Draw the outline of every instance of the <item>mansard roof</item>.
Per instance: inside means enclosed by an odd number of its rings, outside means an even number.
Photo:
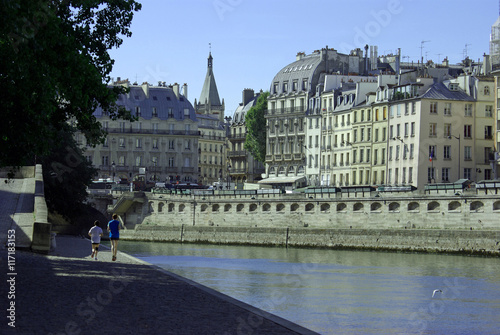
[[[149,84],[144,84],[140,86],[133,85],[129,86],[130,90],[129,94],[119,95],[116,105],[123,106],[134,114],[137,106],[140,108],[141,117],[144,119],[153,119],[153,108],[156,108],[157,117],[162,120],[169,120],[169,111],[171,110],[175,119],[180,120],[185,119],[185,111],[189,109],[189,119],[196,122],[196,114],[192,105],[186,97],[180,94],[177,97],[172,87],[156,86],[148,86],[145,91],[144,86]],[[102,110],[99,106],[93,114],[97,117],[102,117]]]
[[[452,100],[471,101],[475,101],[473,98],[460,89],[453,91],[446,87],[442,82],[438,82],[429,87],[429,89],[420,97],[424,99],[445,100]]]
[[[198,103],[203,104],[207,103],[212,106],[221,106],[221,102],[219,96],[213,72],[212,59],[211,53],[209,54],[207,71],[205,79],[202,90],[200,95],[200,99]]]
[[[288,80],[291,89],[292,82],[296,80],[302,85],[302,80],[307,78],[310,84],[317,67],[321,61],[321,54],[315,53],[310,55],[304,56],[300,59],[286,66],[279,71],[272,80],[270,92],[273,92],[273,87],[274,83],[282,83]],[[275,94],[288,93],[283,91],[283,86],[279,84],[278,90]],[[309,90],[309,87],[304,89]]]
[[[245,105],[244,106],[241,102],[235,111],[232,118],[231,124],[236,124],[240,123],[241,124],[245,122],[245,118],[247,113],[257,102],[260,93],[258,93]]]

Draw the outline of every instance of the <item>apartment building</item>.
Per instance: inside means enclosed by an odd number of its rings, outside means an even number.
[[[266,136],[266,178],[273,178],[277,184],[285,184],[289,186],[300,181],[319,184],[321,150],[320,145],[322,113],[321,106],[321,94],[323,90],[325,76],[332,73],[344,75],[351,73],[363,73],[367,71],[366,62],[360,49],[355,50],[348,55],[338,53],[336,50],[327,48],[316,51],[309,55],[301,52],[297,54],[296,61],[282,68],[275,76],[271,84],[268,100],[268,109],[266,117],[268,130]]]
[[[198,143],[198,182],[204,185],[212,185],[216,182],[224,181],[227,175],[225,167],[227,151],[226,148],[226,131],[225,124],[220,122],[219,118],[215,115],[201,114],[197,114],[198,128],[200,135]]]
[[[130,89],[129,93],[119,96],[117,104],[130,110],[132,114],[138,117],[137,121],[112,120],[102,109],[98,108],[93,115],[101,122],[102,126],[108,133],[104,143],[95,147],[87,146],[85,155],[98,170],[98,178],[111,178],[131,181],[141,179],[151,181],[176,181],[193,182],[198,180],[198,145],[199,135],[197,118],[193,107],[185,95],[180,94],[181,87],[177,84],[170,86],[160,83],[156,86],[146,83],[140,85],[132,84],[127,80],[118,79],[113,85],[123,85]],[[85,139],[83,135],[77,134],[77,141],[85,146]],[[187,84],[182,88],[187,94]]]
[[[247,131],[245,119],[248,112],[256,103],[258,98],[262,92],[256,93],[251,89],[244,89],[242,93],[242,101],[236,109],[229,123],[230,125],[228,135],[228,168],[230,175],[232,181],[237,184],[242,184],[246,182],[252,183],[262,179],[262,175],[265,171],[264,165],[253,157],[244,147]]]

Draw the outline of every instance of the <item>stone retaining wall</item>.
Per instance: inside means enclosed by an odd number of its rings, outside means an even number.
[[[388,250],[395,251],[438,252],[500,256],[500,231],[495,231],[419,229],[320,229],[298,228],[270,228],[248,227],[215,227],[184,225],[141,225],[132,230],[128,229],[121,231],[121,239],[130,240],[193,243],[236,244],[289,247],[302,247],[344,249]]]

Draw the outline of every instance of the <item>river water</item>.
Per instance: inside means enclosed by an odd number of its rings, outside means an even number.
[[[249,246],[230,246],[136,242],[120,241],[119,249],[141,259],[291,321],[322,334],[500,334],[500,259],[489,258],[448,255],[302,249],[273,248]],[[442,290],[432,296],[435,289]]]

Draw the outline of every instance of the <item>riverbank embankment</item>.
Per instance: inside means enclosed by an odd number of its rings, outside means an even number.
[[[126,240],[189,243],[238,244],[285,247],[296,247],[392,251],[454,253],[472,255],[500,256],[500,231],[482,230],[413,229],[328,229],[306,228],[238,227],[195,226],[189,225],[141,225],[131,229],[122,230],[121,238]]]

